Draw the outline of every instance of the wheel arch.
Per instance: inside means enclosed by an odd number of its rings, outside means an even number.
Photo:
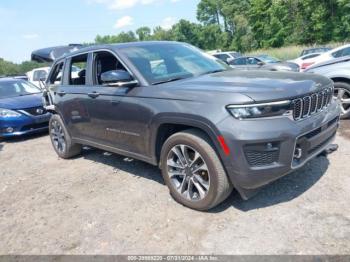
[[[349,78],[345,77],[331,77],[331,80],[335,83],[340,82],[344,82],[348,84],[350,84],[350,76]]]
[[[205,118],[186,114],[180,116],[178,114],[174,115],[164,115],[160,116],[154,121],[152,125],[151,148],[150,148],[152,157],[153,157],[156,164],[159,165],[160,161],[160,154],[162,146],[167,139],[172,135],[179,132],[190,129],[195,129],[199,131],[205,135],[209,140],[211,142],[214,149],[217,152],[220,159],[223,160],[224,154],[218,139],[220,133],[215,126],[215,125],[206,119]]]

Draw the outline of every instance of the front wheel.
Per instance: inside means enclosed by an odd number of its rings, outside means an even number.
[[[66,159],[73,157],[81,153],[81,145],[73,143],[71,138],[60,116],[58,115],[52,115],[52,116],[49,123],[49,131],[52,144],[55,150],[59,157]]]
[[[161,153],[161,164],[162,174],[171,194],[176,201],[190,208],[203,211],[213,208],[228,197],[232,190],[232,186],[228,178],[220,160],[207,137],[196,130],[189,130],[183,132],[177,133],[171,136],[164,144]]]
[[[334,96],[340,101],[341,105],[341,118],[344,119],[345,119],[350,117],[350,84],[343,82],[336,82],[334,86]]]

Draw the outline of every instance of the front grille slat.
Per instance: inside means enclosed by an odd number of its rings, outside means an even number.
[[[294,108],[293,110],[294,114],[294,118],[297,120],[301,118],[302,116],[303,108],[303,104],[302,99],[297,99],[293,101]]]
[[[311,106],[310,113],[312,114],[316,112],[317,108],[317,95],[315,94],[314,93],[311,97]]]
[[[303,112],[302,116],[304,117],[310,114],[311,102],[311,97],[307,96],[308,97],[304,97],[303,100]]]
[[[333,88],[327,88],[326,90],[319,92],[293,100],[293,116],[295,120],[300,120],[304,118],[308,117],[313,114],[324,109],[324,108],[328,107],[332,100],[333,94]]]
[[[279,151],[278,150],[274,151],[256,151],[250,150],[246,152],[245,152],[249,165],[253,167],[258,167],[270,165],[277,162],[278,160],[279,155]]]

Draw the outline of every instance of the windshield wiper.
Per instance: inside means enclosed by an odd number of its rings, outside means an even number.
[[[39,93],[28,93],[22,94],[24,93],[20,94],[18,95],[20,96],[27,96],[35,94],[39,94],[42,92],[37,92]]]
[[[187,79],[183,77],[175,77],[177,78],[173,78],[165,80],[164,80],[157,82],[156,82],[151,85],[158,85],[160,84],[172,82],[180,80]]]

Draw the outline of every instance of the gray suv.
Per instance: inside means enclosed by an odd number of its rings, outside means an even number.
[[[301,167],[309,160],[325,150],[336,134],[339,120],[340,106],[333,98],[333,83],[327,78],[317,75],[294,73],[290,72],[248,71],[233,70],[220,61],[187,44],[174,42],[140,42],[134,43],[88,47],[67,55],[55,61],[46,83],[47,89],[44,96],[46,106],[53,114],[50,123],[50,135],[54,149],[61,158],[70,158],[80,153],[83,144],[144,161],[160,167],[165,182],[175,200],[193,209],[206,210],[214,207],[227,198],[234,187],[245,200],[254,195],[259,188]],[[79,73],[74,72],[76,67],[80,68]]]

